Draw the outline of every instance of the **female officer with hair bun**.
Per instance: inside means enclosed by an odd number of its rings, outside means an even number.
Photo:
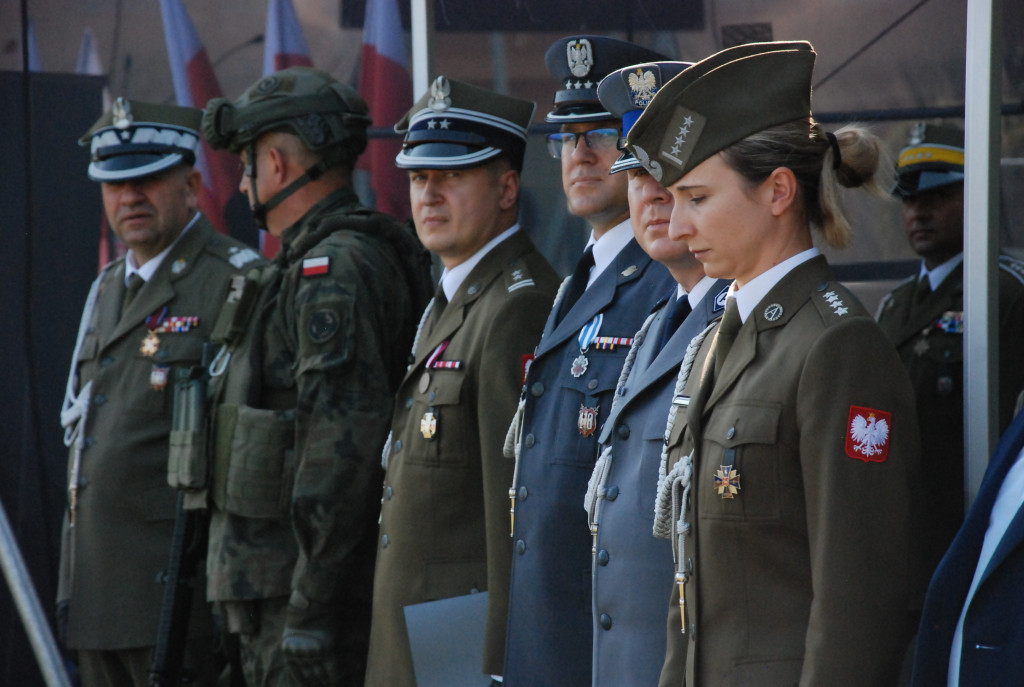
[[[626,144],[651,174],[672,192],[675,202],[669,234],[685,241],[711,277],[733,279],[721,324],[694,340],[681,369],[670,413],[655,518],[674,545],[678,599],[670,606],[670,643],[661,685],[894,685],[913,626],[910,609],[919,602],[920,581],[913,574],[911,484],[917,473],[918,438],[912,389],[895,351],[858,300],[832,277],[827,261],[813,244],[815,232],[835,248],[847,244],[851,230],[839,204],[839,186],[885,191],[878,172],[889,169],[879,139],[856,125],[828,134],[810,118],[810,80],[815,54],[808,42],[747,45],[716,54],[685,71],[663,87],[631,130]]]

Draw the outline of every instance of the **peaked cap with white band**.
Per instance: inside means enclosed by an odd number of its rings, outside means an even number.
[[[507,155],[517,169],[521,169],[529,128],[535,108],[535,103],[494,92],[439,75],[428,90],[395,126],[395,131],[405,134],[402,150],[396,157],[396,166],[405,169],[457,169],[479,166],[502,154]]]
[[[183,163],[194,164],[199,143],[199,131],[202,115],[202,110],[174,105],[148,103],[119,97],[79,141],[80,145],[90,145],[92,158],[87,172],[90,179],[101,182],[117,182],[149,176]]]

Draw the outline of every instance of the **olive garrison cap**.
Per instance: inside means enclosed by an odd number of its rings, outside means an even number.
[[[900,152],[897,164],[897,182],[893,192],[898,196],[908,198],[922,191],[957,183],[962,183],[964,179],[964,131],[958,127],[937,125],[918,122],[912,129],[907,145]]]
[[[665,84],[631,128],[625,145],[662,185],[669,186],[709,157],[744,138],[774,125],[810,117],[811,75],[816,55],[810,43],[800,41],[747,44],[723,50],[693,65]]]
[[[561,81],[561,87],[554,95],[554,109],[546,115],[546,122],[563,123],[596,121],[618,118],[604,107],[598,97],[598,84],[606,75],[629,65],[668,60],[667,56],[636,44],[604,36],[590,35],[564,37],[554,42],[546,51],[545,62],[549,72]]]
[[[224,98],[213,98],[207,104],[202,120],[203,134],[213,147],[238,152],[264,133],[272,131],[287,131],[299,137],[309,150],[321,152],[344,143],[357,156],[366,148],[366,128],[371,124],[366,102],[356,90],[340,82],[322,70],[304,66],[288,68],[263,77],[250,87],[234,102]]]
[[[90,145],[92,159],[87,171],[90,179],[101,182],[117,182],[149,176],[183,163],[193,165],[199,143],[199,130],[202,112],[198,109],[173,105],[149,103],[118,97],[112,106],[79,140],[79,145]]]
[[[668,61],[632,65],[612,72],[601,81],[598,87],[598,96],[603,107],[615,117],[622,119],[622,135],[626,136],[633,125],[656,94],[665,83],[693,64],[689,62]],[[613,173],[643,167],[631,152],[624,150],[620,156],[611,167],[609,173]]]
[[[535,103],[494,92],[439,75],[427,91],[395,126],[396,132],[405,133],[402,149],[396,158],[396,166],[405,169],[458,169],[479,166],[502,154],[507,155],[517,169],[521,168],[527,140],[528,130],[535,108]]]

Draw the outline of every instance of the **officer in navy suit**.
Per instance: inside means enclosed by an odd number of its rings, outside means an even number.
[[[549,135],[549,150],[561,162],[563,183],[570,211],[587,220],[593,230],[588,246],[572,276],[562,285],[529,371],[513,433],[517,467],[512,495],[514,512],[513,557],[504,683],[512,687],[571,687],[591,684],[592,630],[591,597],[591,536],[582,506],[597,454],[598,429],[611,409],[614,390],[633,336],[674,282],[668,272],[648,256],[632,236],[625,174],[608,175],[617,157],[622,121],[599,103],[596,86],[604,75],[628,65],[666,59],[661,55],[633,44],[598,36],[574,36],[557,40],[546,53],[546,64],[561,84],[547,121],[561,124],[561,132]]]
[[[1024,598],[1020,585],[1024,579],[1024,449],[1024,414],[1018,414],[1004,434],[993,455],[978,494],[953,542],[932,578],[926,599],[919,631],[912,682],[912,687],[975,687],[1020,684],[1024,676]]]
[[[659,476],[667,418],[680,367],[690,341],[722,314],[730,281],[706,277],[702,264],[690,253],[687,243],[669,237],[669,220],[673,205],[673,197],[627,150],[612,167],[612,174],[625,172],[629,180],[628,195],[634,236],[648,255],[666,267],[676,282],[637,334],[622,371],[613,406],[599,434],[599,455],[586,500],[593,538],[593,685],[657,685],[666,646],[664,610],[672,591],[673,577],[665,569],[672,564],[672,550],[668,539],[653,537],[653,499]],[[630,66],[607,75],[597,90],[603,106],[624,120],[624,133],[664,82],[691,65],[685,62],[661,62]],[[678,630],[668,640],[682,640]]]

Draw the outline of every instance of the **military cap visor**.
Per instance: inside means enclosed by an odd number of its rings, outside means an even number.
[[[722,51],[690,67],[668,82],[653,99],[627,136],[626,146],[660,183],[668,187],[706,159],[746,137],[775,125],[810,117],[810,80],[816,54],[808,42],[778,42],[744,45]]]
[[[429,90],[395,126],[396,131],[405,133],[402,150],[396,158],[396,166],[405,169],[459,169],[480,165],[502,154],[508,155],[517,167],[521,165],[525,150],[529,124],[535,108],[534,103],[491,92],[441,76],[431,86]]]
[[[118,98],[113,107],[101,117],[78,142],[83,145],[90,145],[91,157],[88,173],[90,179],[101,182],[116,182],[140,178],[161,172],[183,163],[193,164],[199,144],[198,129],[202,113],[198,109],[140,102]]]
[[[923,191],[963,182],[964,178],[964,163],[965,153],[962,147],[937,143],[923,142],[904,148],[900,153],[897,166],[897,182],[894,192],[897,196],[906,198]]]

